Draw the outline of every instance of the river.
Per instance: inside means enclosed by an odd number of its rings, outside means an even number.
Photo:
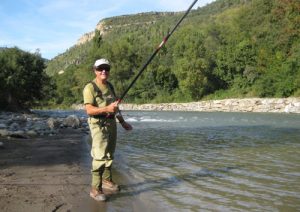
[[[126,194],[138,197],[145,202],[154,205],[158,211],[278,211],[300,211],[300,114],[247,113],[161,112],[124,112],[124,116],[135,128],[130,133],[118,128],[118,140],[116,156],[116,166],[123,173],[131,178],[131,183],[125,186],[119,197]],[[116,203],[115,208],[122,208],[121,203]],[[82,111],[76,113],[83,115]]]

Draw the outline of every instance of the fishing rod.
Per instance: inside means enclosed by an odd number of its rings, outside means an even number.
[[[144,71],[146,68],[150,63],[159,51],[165,44],[169,38],[180,24],[183,20],[188,14],[192,8],[198,0],[194,0],[194,1],[190,6],[185,13],[181,18],[170,32],[164,37],[162,41],[149,58],[146,62],[142,67],[136,76],[128,87],[117,101],[118,101],[118,104],[122,101],[128,92],[135,83],[140,76]]]

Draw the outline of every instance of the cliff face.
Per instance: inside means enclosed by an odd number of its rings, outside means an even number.
[[[157,21],[153,19],[149,21],[138,21],[140,22],[135,21],[127,23],[121,23],[116,22],[116,24],[111,24],[111,20],[113,20],[117,18],[116,16],[116,18],[112,18],[108,19],[108,23],[104,20],[100,21],[96,26],[95,30],[91,32],[86,33],[77,40],[76,46],[83,44],[88,41],[92,40],[95,35],[95,31],[97,30],[100,31],[100,35],[104,35],[108,32],[113,29],[124,27],[128,27],[140,25],[142,26],[147,25],[155,24],[156,22]],[[155,13],[158,17],[165,16],[168,14],[171,15],[178,14],[176,13]],[[149,13],[149,15],[150,15],[154,13]],[[142,14],[136,14],[139,15],[144,15]]]
[[[87,44],[95,37],[96,31],[99,31],[101,36],[104,37],[110,33],[114,34],[114,30],[121,30],[125,27],[129,32],[131,27],[143,27],[148,25],[152,25],[162,18],[173,16],[179,13],[168,12],[164,13],[158,12],[150,12],[148,13],[143,13],[132,15],[126,15],[107,18],[100,20],[93,31],[86,33],[79,38],[75,44],[71,47],[64,53],[57,56],[53,59],[47,63],[46,73],[51,76],[57,73],[62,74],[70,65],[74,64],[78,65],[82,63],[87,58],[87,54],[89,47],[84,45]]]
[[[84,34],[83,36],[78,39],[76,44],[74,45],[78,45],[77,46],[89,41],[92,40],[95,35],[95,32],[96,30],[100,31],[101,36],[102,35],[106,33],[106,31],[110,28],[105,26],[105,21],[103,21],[99,22],[96,26],[95,31],[89,32]]]

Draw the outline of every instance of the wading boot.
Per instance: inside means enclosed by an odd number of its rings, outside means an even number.
[[[97,190],[99,189],[92,188],[90,192],[90,198],[91,196],[94,200],[99,201],[106,201],[107,198],[106,197],[102,190]]]
[[[114,181],[107,180],[103,180],[102,183],[102,188],[105,189],[116,192],[119,191],[120,191],[120,186],[113,182]]]

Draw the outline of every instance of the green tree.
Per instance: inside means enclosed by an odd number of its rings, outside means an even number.
[[[6,48],[0,51],[0,63],[1,71],[0,78],[1,86],[0,97],[1,101],[0,108],[10,110],[18,110],[25,109],[33,105],[38,101],[49,98],[53,94],[54,84],[46,74],[43,70],[45,69],[44,61],[38,53],[32,54],[21,50],[15,47],[16,48]]]

